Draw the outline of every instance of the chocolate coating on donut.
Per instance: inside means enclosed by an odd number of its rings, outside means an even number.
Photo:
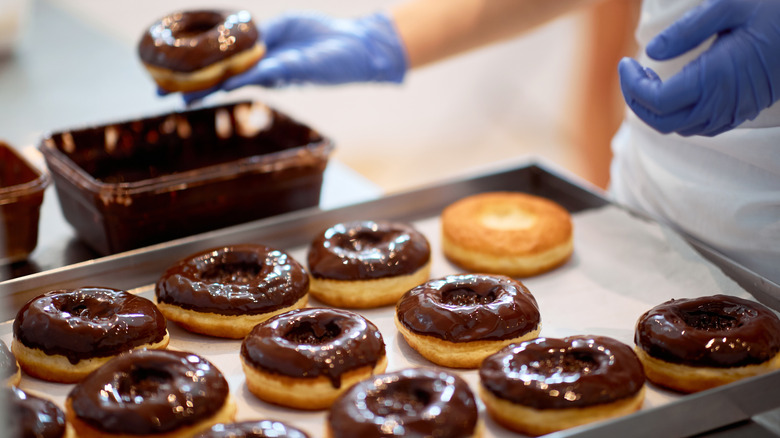
[[[14,355],[7,346],[4,341],[0,340],[0,378],[4,379],[8,379],[16,374],[19,369],[17,361]]]
[[[161,342],[167,333],[166,320],[151,300],[119,290],[100,287],[85,287],[80,289],[51,291],[35,298],[24,305],[17,315],[13,325],[14,338],[29,348],[39,349],[48,355],[64,355],[73,365],[83,359],[112,356],[142,345]]]
[[[68,399],[77,418],[104,433],[141,435],[163,433],[194,424],[216,414],[225,404],[229,395],[229,387],[221,372],[207,360],[193,353],[165,350],[135,350],[116,357],[89,375],[71,390]]]
[[[157,282],[155,292],[158,301],[191,310],[226,315],[247,315],[267,313],[291,306],[305,296],[309,289],[309,279],[302,265],[285,252],[262,245],[247,244],[216,248],[190,256],[168,269]]]
[[[418,368],[378,375],[357,384],[340,396],[330,409],[327,420],[334,436],[352,436],[365,438],[394,436],[455,438],[472,436],[479,421],[476,401],[466,382],[457,375],[435,370]]]
[[[743,366],[762,363],[774,357],[780,350],[780,319],[770,310],[761,304],[737,297],[722,295],[715,295],[701,298],[670,300],[651,309],[639,318],[635,333],[635,344],[651,356],[668,362],[689,365],[721,368]]]
[[[5,409],[5,426],[3,430],[3,436],[17,437],[58,438],[65,436],[66,426],[66,420],[64,412],[52,402],[29,394],[22,390],[14,387],[3,389],[1,394],[5,401],[2,405]]]
[[[445,340],[451,342],[466,342],[484,340],[503,340],[521,336],[536,328],[540,322],[540,313],[535,299],[522,283],[509,277],[497,275],[463,274],[431,280],[408,291],[397,303],[396,314],[399,321],[412,332]]]
[[[374,367],[385,354],[385,345],[382,337],[375,325],[358,314],[344,310],[325,308],[306,308],[283,313],[257,325],[243,341],[241,349],[241,357],[250,365],[267,372],[298,378],[315,378],[322,375],[330,380],[334,388],[341,387],[341,376],[349,371],[368,366]]]
[[[507,347],[484,360],[479,371],[481,385],[497,397],[518,404],[539,409],[553,409],[582,407],[608,403],[634,396],[644,386],[645,376],[641,363],[629,346],[611,338],[599,336],[576,336],[560,339],[543,337]]]
[[[308,266],[312,277],[346,281],[374,279],[402,275],[412,274],[425,265],[430,259],[430,246],[426,238],[411,226],[403,223],[384,221],[353,221],[334,225],[316,237],[309,248],[308,257]]]
[[[179,72],[189,73],[228,58],[236,54],[251,48],[258,42],[259,33],[248,11],[233,12],[210,10],[198,10],[176,12],[166,16],[151,25],[138,44],[138,55],[144,63]]]
[[[262,420],[260,421],[248,421],[226,424],[217,424],[207,431],[196,435],[196,438],[309,438],[309,435],[302,431],[279,421]]]

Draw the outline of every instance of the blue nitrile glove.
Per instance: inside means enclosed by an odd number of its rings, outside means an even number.
[[[664,82],[651,70],[643,67],[633,59],[625,58],[619,62],[621,88],[628,106],[645,122],[662,133],[675,132],[685,136],[695,135],[714,136],[755,118],[762,111],[780,98],[780,0],[710,0],[692,10],[649,42],[646,51],[651,58],[658,60],[668,60],[691,50],[714,34],[718,36],[710,47],[676,74]]]
[[[188,102],[201,98],[220,88],[228,91],[248,85],[258,85],[266,87],[280,87],[292,84],[341,84],[355,82],[402,82],[408,67],[406,52],[390,17],[384,13],[377,13],[354,19],[337,19],[315,12],[299,12],[282,15],[261,25],[261,34],[266,45],[266,54],[251,70],[227,80],[217,88],[203,92],[185,94],[184,99]]]

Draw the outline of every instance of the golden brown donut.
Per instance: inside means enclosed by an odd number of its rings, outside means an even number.
[[[541,330],[540,313],[535,298],[521,282],[505,276],[478,274],[461,274],[428,281],[408,291],[396,304],[395,325],[408,344],[426,358],[439,365],[460,368],[476,368],[488,356],[511,344],[535,338]]]
[[[656,384],[685,393],[700,391],[736,381],[740,379],[770,372],[780,368],[780,319],[769,309],[759,303],[737,297],[722,295],[715,295],[689,299],[674,299],[654,307],[640,317],[637,323],[635,334],[636,353],[644,365],[648,380]]]
[[[31,300],[22,307],[14,320],[12,350],[21,368],[31,376],[55,382],[73,383],[78,381],[113,357],[132,349],[165,349],[170,341],[165,318],[152,301],[125,291],[102,287],[84,287],[79,289],[51,291]]]
[[[149,27],[142,37],[138,45],[139,57],[150,74],[160,88],[170,92],[188,92],[208,89],[234,75],[244,72],[257,63],[265,53],[265,46],[259,37],[259,33],[248,11],[195,10],[175,12],[162,18]]]
[[[446,207],[441,215],[442,247],[445,256],[455,264],[472,272],[494,273],[517,277],[533,276],[550,270],[566,262],[573,252],[573,227],[569,213],[557,203],[540,197],[518,192],[488,192],[464,198]]]
[[[358,314],[344,310],[327,308],[305,308],[291,311],[277,316],[257,325],[243,341],[240,356],[248,388],[257,397],[268,402],[300,409],[314,410],[328,408],[338,396],[353,384],[376,373],[386,370],[387,360],[383,338],[375,325]]]
[[[628,414],[639,409],[643,403],[645,391],[645,377],[642,366],[630,347],[614,339],[601,336],[575,336],[561,339],[544,337],[509,346],[484,360],[479,370],[480,384],[479,393],[489,415],[497,422],[508,429],[532,436],[541,435],[593,422]]]
[[[311,295],[330,306],[354,308],[370,308],[393,304],[408,290],[428,279],[431,265],[430,246],[425,236],[410,225],[402,222],[365,220],[340,223],[328,228],[317,236],[311,243],[307,257],[311,282]]]
[[[302,265],[285,252],[262,245],[244,244],[210,249],[187,257],[170,267],[159,279],[154,290],[158,306],[168,320],[173,321],[190,331],[225,338],[240,339],[247,335],[255,325],[275,315],[294,309],[304,307],[308,300],[309,278]]]

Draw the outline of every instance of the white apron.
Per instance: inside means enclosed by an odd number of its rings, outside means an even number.
[[[610,193],[617,202],[642,211],[691,235],[736,261],[776,283],[780,283],[780,101],[764,111],[755,120],[744,123],[737,128],[714,137],[663,135],[646,125],[629,110],[621,127],[612,142],[614,157],[611,168]],[[668,62],[653,61],[644,54],[644,48],[651,38],[664,29],[701,0],[645,0],[636,36],[640,46],[639,62],[657,72],[662,79],[668,78],[701,52],[702,47]]]

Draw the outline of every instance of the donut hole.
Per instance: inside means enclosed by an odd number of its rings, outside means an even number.
[[[351,234],[341,234],[334,237],[334,243],[339,247],[352,251],[361,252],[373,249],[389,240],[387,233],[376,232],[376,231],[361,230]]]
[[[213,283],[221,283],[242,284],[250,283],[257,278],[263,273],[263,268],[260,264],[244,261],[230,262],[216,264],[204,270],[201,274],[201,278],[205,281]]]
[[[531,362],[530,367],[537,370],[541,374],[549,376],[554,375],[566,375],[589,374],[599,367],[599,362],[592,353],[583,351],[571,350],[573,351],[561,352],[550,355],[547,359]]]
[[[335,322],[331,321],[324,324],[307,321],[302,321],[283,335],[285,339],[293,343],[313,345],[317,345],[330,342],[341,335],[341,328]]]
[[[366,403],[368,410],[380,416],[386,417],[391,415],[402,416],[416,416],[426,408],[431,403],[431,394],[423,389],[410,387],[404,387],[402,388],[394,388],[390,391],[385,391],[366,398]]]
[[[178,39],[187,38],[191,38],[207,32],[215,28],[224,22],[224,17],[217,13],[213,13],[203,12],[197,19],[189,20],[181,20],[171,27],[171,33],[174,38]]]
[[[457,287],[442,292],[442,303],[453,306],[471,306],[484,305],[492,303],[496,300],[498,293],[497,288],[492,288],[484,292],[480,292],[468,287]]]
[[[127,373],[125,378],[121,379],[117,386],[117,390],[123,401],[132,402],[139,402],[139,399],[148,399],[161,392],[161,387],[169,386],[173,376],[167,371],[155,368],[135,367]]]
[[[60,302],[58,307],[61,312],[69,314],[74,317],[85,319],[106,319],[115,315],[115,304],[108,300],[99,299],[75,296],[68,296]]]
[[[737,328],[741,326],[745,314],[750,313],[749,309],[731,304],[725,303],[707,303],[692,309],[684,309],[681,313],[681,318],[686,325],[700,330],[709,331],[727,331]]]

